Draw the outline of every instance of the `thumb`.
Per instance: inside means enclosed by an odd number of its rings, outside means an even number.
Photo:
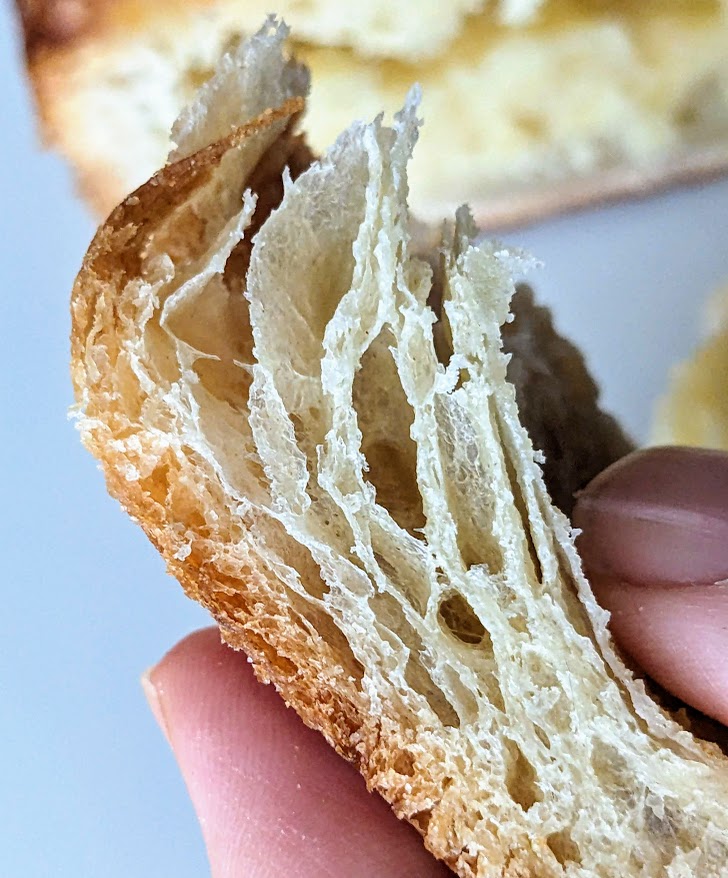
[[[262,878],[293,874],[302,878],[325,876],[424,878],[451,874],[427,853],[418,834],[408,825],[398,821],[381,797],[369,794],[360,775],[328,746],[322,736],[304,726],[298,716],[287,708],[272,687],[259,684],[244,656],[223,645],[216,629],[205,629],[186,638],[143,677],[144,691],[177,759],[201,825],[214,878]]]
[[[710,716],[728,725],[728,453],[673,447],[664,447],[635,452],[602,472],[578,497],[573,516],[574,524],[583,531],[577,543],[598,601],[612,613],[610,627],[616,641],[642,668],[668,691]]]

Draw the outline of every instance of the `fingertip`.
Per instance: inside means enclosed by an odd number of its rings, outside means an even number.
[[[574,525],[582,531],[577,545],[588,574],[645,585],[678,585],[694,583],[714,583],[728,578],[728,453],[710,450],[674,447],[655,447],[634,452],[606,469],[578,495],[573,514]]]
[[[273,688],[258,683],[246,658],[223,645],[216,629],[208,629],[186,637],[145,675],[143,684],[149,699],[174,751],[201,824],[215,878],[244,874],[295,874],[300,877],[334,875],[410,878],[451,874],[425,851],[420,838],[411,827],[398,821],[382,798],[368,793],[362,778],[328,746],[321,735],[305,727],[297,715],[286,707]]]
[[[205,628],[193,632],[186,636],[166,653],[158,662],[145,670],[140,677],[140,682],[144,696],[152,714],[168,742],[172,747],[171,729],[165,710],[165,703],[176,702],[179,689],[185,690],[190,678],[190,668],[195,667],[195,677],[216,654],[222,645],[218,630],[214,628]]]
[[[578,497],[573,514],[574,525],[582,531],[576,543],[598,601],[611,612],[610,630],[621,647],[657,682],[687,703],[722,722],[728,723],[728,588],[721,583],[728,579],[728,453],[708,450],[676,447],[660,447],[641,450],[625,457],[596,477]]]
[[[645,588],[622,582],[594,579],[592,585],[599,602],[611,612],[610,628],[616,640],[647,674],[668,691],[712,718],[728,725],[728,588],[720,586],[685,586],[665,588]]]
[[[159,691],[152,678],[154,671],[154,667],[150,667],[141,675],[140,680],[141,687],[149,708],[154,718],[168,742],[171,745],[166,719],[163,712],[162,701],[160,697]]]

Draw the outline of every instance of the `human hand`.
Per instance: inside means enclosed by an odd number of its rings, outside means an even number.
[[[573,514],[574,525],[584,531],[576,542],[597,599],[611,614],[610,628],[616,640],[644,671],[672,694],[728,726],[728,453],[676,447],[657,447],[629,454],[596,477],[579,496]]]
[[[270,687],[260,686],[244,656],[221,645],[217,631],[210,628],[187,637],[144,677],[145,692],[177,758],[201,824],[214,878],[294,875],[300,878],[319,876],[427,878],[452,874],[428,855],[414,829],[398,821],[383,800],[367,793],[362,778],[327,745],[322,736],[306,728]],[[584,530],[578,544],[599,599],[613,614],[612,629],[620,644],[657,680],[680,698],[728,724],[728,585],[713,584],[728,579],[728,454],[681,449],[653,449],[630,455],[600,475],[580,495],[574,513],[575,524]]]
[[[144,691],[178,762],[202,828],[213,878],[342,878],[442,878],[453,874],[428,854],[418,833],[410,825],[398,820],[381,797],[367,792],[362,776],[335,753],[320,734],[307,728],[271,687],[258,683],[245,656],[221,644],[219,632],[213,628],[195,632],[176,646],[143,677]]]

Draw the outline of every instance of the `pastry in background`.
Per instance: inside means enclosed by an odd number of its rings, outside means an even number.
[[[705,321],[708,338],[691,358],[673,369],[668,390],[657,406],[652,440],[657,444],[676,444],[728,450],[728,285],[719,290],[710,301],[706,309]]]
[[[313,149],[321,152],[353,118],[368,119],[382,110],[397,111],[411,82],[421,82],[425,97],[421,112],[428,122],[410,172],[412,210],[424,220],[438,220],[467,199],[481,228],[521,223],[542,215],[628,194],[641,194],[672,181],[702,177],[722,171],[728,161],[728,26],[724,3],[717,0],[608,1],[602,0],[390,0],[365,3],[355,0],[146,0],[17,0],[24,29],[28,63],[45,140],[68,157],[78,176],[83,194],[101,215],[166,162],[169,129],[178,112],[210,74],[222,51],[241,34],[250,33],[270,10],[283,15],[296,32],[295,52],[313,70],[314,82],[306,123]]]

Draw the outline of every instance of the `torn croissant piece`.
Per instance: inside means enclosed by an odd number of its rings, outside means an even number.
[[[532,260],[500,245],[479,242],[465,208],[442,240],[442,320],[429,307],[432,267],[412,252],[407,209],[407,165],[417,137],[415,94],[392,125],[357,123],[342,134],[323,158],[315,162],[294,129],[306,88],[305,71],[281,55],[282,30],[270,24],[226,61],[177,128],[177,159],[117,208],[92,243],[73,293],[73,373],[82,441],[102,462],[110,491],[142,526],[188,594],[212,611],[226,642],[249,653],[260,679],[273,682],[288,704],[361,771],[368,783],[421,832],[428,848],[461,876],[726,876],[728,847],[728,771],[724,758],[658,709],[618,659],[578,561],[568,520],[549,500],[533,443],[522,426],[501,338],[515,282]],[[256,105],[274,107],[231,129],[229,112]]]

